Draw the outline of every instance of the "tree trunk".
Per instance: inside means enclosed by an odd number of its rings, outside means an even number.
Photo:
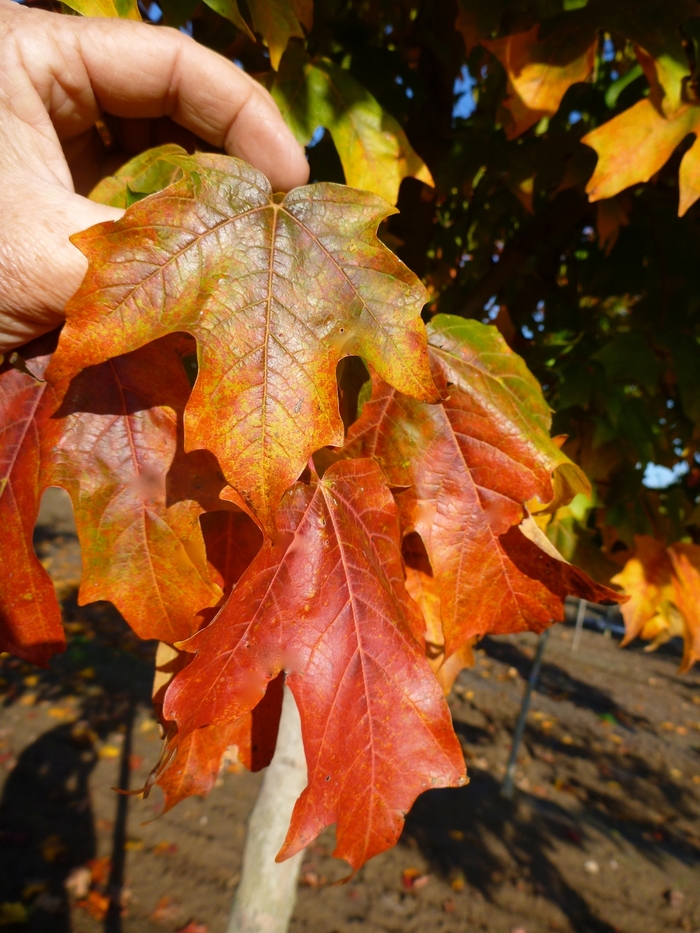
[[[274,860],[285,838],[294,804],[307,782],[307,773],[301,733],[299,714],[291,691],[285,687],[277,745],[274,757],[264,777],[259,794],[249,820],[243,859],[241,880],[235,896],[227,933],[286,933],[295,903],[297,883],[303,851],[281,863]]]

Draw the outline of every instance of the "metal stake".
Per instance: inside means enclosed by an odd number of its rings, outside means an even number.
[[[514,791],[514,782],[518,752],[523,736],[530,705],[531,696],[538,680],[542,662],[542,658],[550,630],[546,629],[539,638],[534,659],[523,698],[518,720],[515,729],[512,746],[505,776],[501,786],[501,795],[508,799],[512,799]]]
[[[584,620],[588,603],[586,599],[580,599],[577,614],[574,634],[571,648],[572,652],[577,652],[580,645]]]

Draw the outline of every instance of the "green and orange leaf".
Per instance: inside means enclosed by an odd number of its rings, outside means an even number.
[[[350,432],[343,456],[373,456],[381,465],[391,485],[396,488],[404,532],[417,532],[424,542],[439,594],[445,657],[449,657],[475,635],[543,629],[563,616],[563,599],[568,594],[599,601],[616,600],[616,596],[564,562],[545,554],[538,545],[526,539],[517,527],[527,515],[526,503],[554,508],[570,500],[577,493],[590,491],[586,479],[549,435],[551,415],[537,383],[518,356],[512,352],[495,328],[455,317],[438,314],[429,325],[429,348],[434,379],[443,396],[440,404],[428,404],[403,396],[374,375],[372,395]]]
[[[422,284],[376,237],[376,227],[394,209],[373,194],[323,183],[296,189],[283,197],[274,197],[264,176],[241,161],[222,155],[177,156],[185,177],[167,189],[133,205],[120,221],[101,224],[73,238],[91,262],[86,278],[67,308],[68,317],[48,377],[64,381],[85,368],[135,349],[168,333],[185,331],[197,339],[199,374],[185,412],[185,444],[188,451],[203,447],[215,455],[226,478],[271,533],[274,529],[274,513],[285,490],[297,479],[311,453],[327,444],[342,444],[343,430],[338,410],[336,368],[339,359],[350,354],[363,355],[387,381],[408,394],[427,399],[434,397],[420,312],[426,296]]]

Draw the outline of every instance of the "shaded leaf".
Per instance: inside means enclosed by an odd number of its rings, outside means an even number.
[[[565,93],[571,85],[586,80],[593,68],[597,38],[595,29],[578,24],[572,27],[566,20],[561,27],[548,32],[544,38],[539,38],[540,25],[536,24],[529,31],[491,40],[482,38],[481,44],[497,57],[507,72],[508,80],[507,96],[503,103],[506,113],[505,128],[508,139],[515,138],[537,123],[543,117],[553,116],[557,111]]]
[[[679,182],[680,196],[678,213],[681,218],[700,197],[700,139],[697,135],[693,144],[682,158],[679,173]]]
[[[241,13],[237,0],[205,0],[206,4],[217,13],[228,20],[252,40],[255,41],[255,37],[244,17]]]
[[[171,743],[172,755],[165,758],[164,766],[153,775],[153,782],[161,788],[165,797],[163,813],[171,809],[178,803],[192,795],[206,796],[212,789],[218,776],[224,752],[231,746],[237,746],[240,761],[251,771],[258,771],[270,764],[276,744],[282,701],[282,677],[272,680],[264,697],[256,707],[232,723],[204,726],[196,729],[182,739],[174,738]]]
[[[59,611],[49,579],[33,553],[32,535],[42,491],[49,485],[64,487],[71,497],[82,554],[83,572],[78,602],[111,599],[140,637],[172,641],[189,636],[203,622],[199,612],[218,603],[222,590],[211,580],[198,517],[206,507],[228,508],[216,495],[225,484],[213,457],[202,450],[186,455],[182,449],[182,411],[190,390],[179,352],[184,338],[175,336],[82,372],[64,392],[58,412],[56,393],[49,383],[32,378],[30,370],[40,376],[49,359],[40,349],[51,337],[22,351],[28,373],[7,368],[0,377],[7,415],[0,450],[6,479],[0,500],[9,548],[3,551],[4,622],[11,651],[41,663],[63,645]],[[14,632],[22,634],[16,645]]]
[[[46,483],[42,468],[42,448],[41,425],[56,403],[52,387],[40,379],[48,361],[50,338],[35,343],[24,352],[38,378],[5,364],[0,369],[0,523],[4,532],[0,553],[0,651],[7,651],[36,664],[45,665],[53,654],[65,650],[65,644],[60,609],[51,580],[36,556],[33,546],[33,534],[41,496]]]
[[[304,38],[303,26],[309,31],[313,24],[313,0],[248,0],[249,7],[254,28],[264,39],[269,49],[271,66],[276,70],[290,39],[294,37]]]
[[[406,812],[419,792],[432,786],[453,786],[464,782],[461,752],[451,727],[449,713],[419,644],[423,621],[404,588],[396,509],[377,465],[365,459],[337,463],[310,485],[298,484],[285,496],[279,518],[281,537],[263,547],[214,621],[187,643],[186,648],[197,652],[193,662],[174,679],[166,698],[166,715],[177,722],[182,739],[200,726],[231,723],[257,704],[268,680],[285,667],[300,713],[310,783],[295,807],[289,834],[279,857],[284,858],[303,848],[326,826],[337,821],[337,854],[356,868],[373,855],[395,844]]]
[[[420,311],[426,295],[421,283],[376,237],[376,225],[393,210],[376,196],[331,184],[310,185],[274,199],[264,176],[239,160],[222,155],[177,156],[185,177],[169,188],[133,205],[119,221],[101,224],[72,238],[91,261],[86,278],[67,308],[68,316],[50,372],[50,379],[66,379],[85,367],[129,351],[172,331],[186,331],[197,339],[199,372],[185,415],[186,449],[205,448],[215,454],[227,479],[271,531],[274,511],[283,492],[296,480],[312,452],[327,444],[342,444],[343,428],[338,409],[336,367],[340,357],[361,354],[393,385],[425,399],[433,396]]]
[[[425,623],[426,656],[444,694],[448,695],[457,677],[463,668],[474,666],[473,646],[476,640],[472,638],[446,658],[445,651],[445,641],[441,618],[440,597],[440,587],[432,572],[422,540],[415,532],[404,537],[402,548],[405,566],[406,582],[406,589],[422,611]]]
[[[615,197],[598,201],[598,205],[596,217],[596,230],[600,247],[604,250],[605,256],[609,256],[617,241],[621,227],[629,225],[632,203],[628,198]]]
[[[52,450],[51,482],[64,488],[71,494],[83,558],[83,573],[79,597],[81,604],[104,598],[114,603],[140,637],[170,642],[188,637],[197,626],[194,621],[200,611],[217,603],[222,592],[210,579],[199,521],[203,508],[197,498],[199,489],[224,485],[214,461],[199,453],[187,455],[178,446],[178,425],[190,389],[177,349],[182,338],[168,338],[82,372],[71,384],[53,421],[61,427]],[[169,496],[169,488],[181,487],[179,496]]]
[[[324,58],[310,59],[296,43],[288,51],[270,89],[287,123],[301,145],[308,145],[317,127],[325,127],[330,133],[339,155],[348,185],[375,193],[393,204],[397,202],[402,179],[410,175],[432,186],[433,180],[428,168],[411,146],[401,126],[350,73]]]
[[[690,73],[679,27],[691,17],[697,16],[697,6],[693,0],[674,0],[673,4],[660,0],[647,0],[643,4],[632,0],[618,0],[614,5],[604,0],[599,0],[589,5],[588,12],[593,20],[597,19],[604,28],[622,35],[634,43],[636,55],[651,85],[651,97],[656,107],[668,116],[680,107],[684,96],[683,85]]]
[[[200,521],[210,568],[210,575],[221,588],[225,596],[229,594],[258,552],[262,543],[262,534],[257,526],[248,515],[241,511],[232,509],[227,511],[212,511],[201,516]]]
[[[308,31],[313,27],[313,0],[245,0],[252,22],[252,30],[241,12],[238,0],[205,0],[208,6],[220,15],[229,20],[250,38],[255,41],[254,31],[258,33],[268,47],[272,68],[276,70],[291,38],[305,38],[302,26]]]

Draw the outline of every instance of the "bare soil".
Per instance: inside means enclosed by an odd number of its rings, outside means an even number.
[[[614,638],[585,630],[578,652],[572,652],[572,626],[556,626],[549,640],[522,747],[514,800],[504,800],[499,790],[536,641],[533,635],[483,640],[475,669],[463,672],[450,699],[456,731],[462,742],[472,782],[464,789],[427,792],[415,804],[398,847],[372,860],[346,885],[331,884],[347,875],[347,866],[331,858],[333,835],[329,830],[307,851],[291,933],[372,933],[425,931],[511,933],[655,933],[700,930],[700,672],[678,676],[679,649],[673,644],[650,656],[637,647],[618,651]],[[78,544],[59,496],[46,499],[36,537],[37,551],[56,581],[70,638],[68,650],[44,670],[0,656],[0,923],[10,933],[155,933],[190,927],[191,933],[225,933],[228,912],[238,879],[245,825],[261,779],[226,761],[217,785],[206,800],[190,799],[157,820],[161,805],[157,790],[148,800],[115,794],[112,786],[140,788],[158,756],[161,742],[148,705],[154,644],[138,642],[109,604],[76,605],[80,565]],[[104,892],[121,890],[124,908],[104,915]],[[91,896],[79,891],[80,880],[93,882]]]

